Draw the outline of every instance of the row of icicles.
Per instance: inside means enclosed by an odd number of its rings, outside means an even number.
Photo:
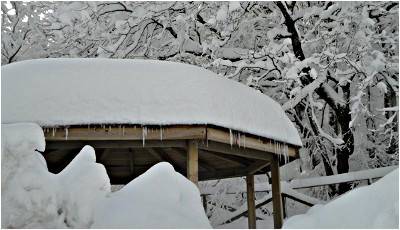
[[[246,148],[246,135],[240,132],[230,130],[229,128],[229,133],[230,137],[229,138],[231,146],[236,145],[240,148],[241,147]],[[278,142],[270,139],[269,144],[274,146],[274,152],[278,154],[279,158],[283,156],[286,164],[288,161],[288,145],[284,143]],[[155,128],[149,128],[145,126],[141,126],[142,132],[142,138],[143,148],[145,145],[145,141],[149,132],[160,132],[160,140],[163,141],[163,129],[161,125],[159,129]],[[44,132],[47,133],[52,132],[52,135],[54,138],[57,128],[44,128]],[[110,124],[107,128],[106,125],[101,125],[101,128],[105,130],[111,131],[112,128]],[[125,134],[125,126],[119,124],[119,128],[121,130],[123,137]],[[68,127],[65,127],[65,140],[68,140]],[[263,141],[259,138],[259,142],[262,143]],[[90,129],[90,125],[88,125],[88,132]],[[208,147],[208,137],[206,141]],[[265,147],[265,152],[269,150]],[[134,130],[138,127],[134,126]]]

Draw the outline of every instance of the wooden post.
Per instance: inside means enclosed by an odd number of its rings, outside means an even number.
[[[254,175],[251,174],[246,176],[247,192],[247,196],[248,216],[248,225],[249,229],[255,229],[256,227],[256,215],[255,202],[254,183]]]
[[[282,202],[280,187],[280,183],[279,164],[279,160],[278,160],[276,155],[273,156],[271,167],[272,188],[272,194],[273,210],[274,228],[277,229],[281,228],[283,223]]]
[[[193,140],[189,140],[191,141],[188,141],[187,156],[187,178],[195,184],[198,185],[198,145],[197,141]]]

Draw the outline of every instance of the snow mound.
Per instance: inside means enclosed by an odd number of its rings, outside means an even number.
[[[112,194],[103,202],[98,204],[93,226],[95,228],[211,228],[210,224],[202,206],[199,190],[194,184],[178,173],[174,169],[169,163],[163,162],[155,165],[146,172],[129,183],[120,190]]]
[[[293,124],[285,114],[280,105],[269,97],[240,83],[220,77],[208,70],[198,67],[185,64],[153,60],[81,59],[77,58],[71,59],[41,59],[18,62],[2,66],[2,123],[29,122],[34,122],[42,126],[50,127],[64,125],[107,124],[173,125],[210,124],[273,139],[295,145],[301,146],[301,140],[296,129]]]
[[[327,228],[357,228],[361,229],[372,228],[387,228],[398,229],[399,227],[399,175],[399,169],[396,169],[378,181],[371,185],[355,189],[324,205],[314,205],[306,214],[294,216],[285,221],[283,228],[301,228],[305,229],[310,228],[316,229]]]
[[[2,125],[1,162],[1,220],[2,228],[53,228],[62,227],[62,219],[57,212],[58,208],[56,187],[54,181],[36,150],[44,151],[45,143],[43,133],[41,128],[34,124],[13,124],[11,125]]]
[[[80,228],[86,228],[92,226],[94,215],[94,208],[95,204],[101,201],[105,196],[111,192],[111,185],[106,170],[104,166],[96,163],[95,150],[90,146],[84,146],[79,153],[61,173],[57,174],[60,189],[59,193],[61,194],[60,199],[62,203],[63,210],[61,211],[65,212],[65,220],[69,227]]]
[[[2,125],[2,149],[1,153],[2,161],[2,178],[1,190],[2,208],[1,219],[3,228],[64,228],[68,227],[81,228],[89,228],[93,221],[94,205],[110,191],[109,179],[103,166],[95,162],[94,149],[86,145],[81,151],[63,171],[56,175],[49,172],[44,159],[36,150],[45,151],[45,141],[43,131],[38,125],[30,123]]]
[[[94,149],[89,146],[85,146],[63,171],[58,174],[53,174],[48,171],[43,156],[37,152],[45,150],[45,143],[43,131],[38,125],[29,123],[2,125],[2,142],[1,207],[1,220],[2,228],[87,228],[91,227],[102,228],[211,228],[203,209],[198,188],[183,176],[175,171],[169,163],[160,163],[154,166],[144,174],[132,181],[118,192],[111,193],[110,182],[106,171],[103,165],[97,163]]]

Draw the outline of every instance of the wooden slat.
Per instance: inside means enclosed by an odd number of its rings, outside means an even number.
[[[189,140],[188,142],[187,153],[187,178],[195,184],[198,185],[198,145],[197,141],[193,140]]]
[[[175,140],[198,139],[204,139],[206,134],[206,128],[199,126],[183,126],[159,128],[150,127],[152,128],[130,126],[126,127],[125,126],[117,127],[104,126],[104,128],[98,127],[72,127],[65,128],[55,128],[53,132],[45,132],[45,137],[47,141],[60,140],[143,140],[147,141],[148,140]]]
[[[256,217],[255,202],[254,183],[254,175],[247,175],[246,177],[247,193],[247,197],[248,217],[248,225],[249,229],[255,229],[256,227]]]
[[[277,154],[281,154],[281,153],[277,151],[276,145],[274,141],[266,141],[262,139],[258,139],[250,136],[246,136],[244,139],[244,135],[240,142],[240,146],[244,147],[244,145],[246,149],[253,149]],[[213,128],[207,128],[207,139],[210,140],[222,143],[231,144],[231,138],[230,133],[223,130],[221,130]],[[298,153],[297,148],[296,148],[292,146],[288,146],[288,155],[292,157],[297,157]],[[235,146],[239,146],[235,141],[234,139],[233,143]]]
[[[227,144],[218,143],[213,141],[208,141],[208,143],[207,144],[201,143],[199,143],[199,148],[208,151],[220,153],[229,155],[233,155],[247,158],[251,158],[256,159],[269,161],[272,157],[272,154],[268,152],[259,151],[259,150],[239,148],[238,146],[231,146]]]
[[[280,185],[279,162],[276,155],[274,157],[271,163],[271,169],[272,189],[272,194],[273,210],[274,228],[279,230],[282,226],[283,222],[282,202],[280,186]]]

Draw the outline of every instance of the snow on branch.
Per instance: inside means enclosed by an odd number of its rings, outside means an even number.
[[[319,77],[299,91],[294,97],[285,103],[282,107],[285,111],[293,108],[299,103],[300,103],[302,99],[303,99],[308,95],[313,92],[322,85],[324,81],[325,83],[326,78],[326,74],[323,74],[323,75]]]
[[[308,98],[312,106],[311,105],[312,118],[314,123],[318,130],[319,134],[319,135],[333,143],[335,146],[339,146],[344,144],[345,143],[342,138],[337,138],[333,137],[327,133],[318,125],[319,123],[316,116],[313,108],[316,103],[313,101],[312,96],[313,95],[309,94],[309,98]]]

